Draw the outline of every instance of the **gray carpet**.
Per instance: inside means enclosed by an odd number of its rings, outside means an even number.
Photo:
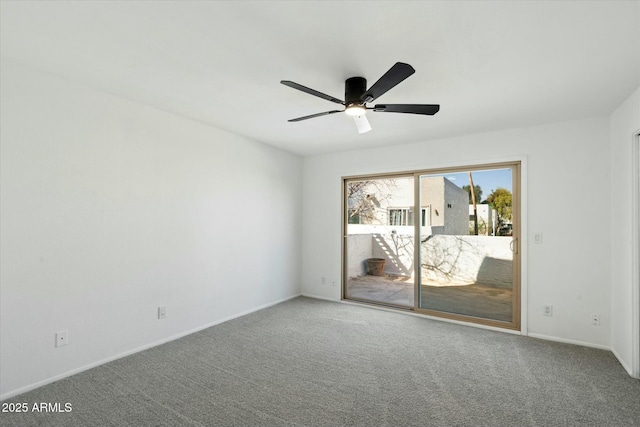
[[[56,402],[73,404],[71,413],[0,414],[0,424],[6,426],[444,426],[640,426],[640,381],[630,378],[610,352],[534,339],[366,308],[305,298],[298,298],[90,370],[14,398],[10,402]]]

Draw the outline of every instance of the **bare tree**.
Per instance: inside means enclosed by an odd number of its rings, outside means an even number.
[[[464,253],[477,253],[478,249],[473,245],[467,241],[457,236],[441,236],[433,235],[421,240],[421,265],[425,274],[435,279],[443,281],[452,281],[464,274],[464,270],[459,263],[460,259]]]
[[[358,181],[348,182],[347,187],[348,218],[360,217],[360,222],[372,224],[376,217],[376,209],[380,207],[384,201],[392,197],[393,193],[397,188],[397,184],[396,180],[392,178],[384,179]]]

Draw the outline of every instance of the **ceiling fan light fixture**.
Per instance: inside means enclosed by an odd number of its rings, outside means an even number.
[[[366,116],[362,115],[363,116],[354,116],[354,120],[359,134],[362,134],[368,132],[372,130],[371,126]]]
[[[347,106],[344,113],[350,116],[362,116],[366,114],[366,109],[363,105],[354,104]]]

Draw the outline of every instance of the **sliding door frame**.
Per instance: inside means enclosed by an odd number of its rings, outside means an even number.
[[[502,321],[420,308],[420,288],[416,285],[414,291],[414,312],[425,315],[507,329],[520,331],[521,325],[521,241],[521,214],[520,167],[521,162],[491,163],[476,165],[431,169],[414,173],[415,206],[420,206],[420,177],[426,175],[481,171],[496,169],[512,169],[512,220],[513,228],[512,235],[513,243],[512,306],[513,310],[511,322]],[[414,262],[414,275],[421,288],[421,262]],[[414,258],[421,261],[421,253],[422,245],[418,244],[416,240]],[[420,237],[420,224],[416,223],[414,233],[416,239]]]
[[[632,186],[632,293],[632,336],[631,340],[632,344],[632,350],[631,375],[636,378],[640,378],[640,128],[633,133],[632,144],[632,173],[633,177]]]
[[[523,326],[522,297],[522,258],[523,252],[522,235],[523,229],[522,222],[523,216],[522,179],[523,161],[519,159],[496,162],[476,163],[467,165],[440,167],[417,170],[388,173],[355,175],[342,178],[342,199],[341,203],[342,215],[341,227],[342,239],[342,270],[341,299],[351,301],[378,306],[385,306],[406,311],[407,309],[419,314],[457,322],[469,323],[510,330],[521,331]],[[348,269],[347,264],[347,235],[348,213],[346,204],[347,186],[349,182],[368,179],[383,179],[414,176],[414,212],[420,212],[421,207],[420,198],[420,176],[432,174],[437,174],[496,169],[507,169],[512,169],[512,210],[513,238],[514,244],[512,302],[513,312],[512,321],[508,322],[438,311],[420,308],[421,262],[421,245],[416,243],[420,237],[420,229],[421,221],[414,221],[414,275],[415,279],[414,288],[414,307],[410,307],[382,304],[372,301],[351,298],[347,298]]]
[[[342,214],[341,228],[342,242],[341,257],[342,255],[342,271],[341,296],[341,300],[352,301],[365,304],[370,304],[376,306],[382,306],[405,311],[414,311],[413,307],[358,298],[347,297],[348,270],[347,247],[347,240],[348,236],[347,232],[348,220],[348,207],[346,204],[347,194],[347,186],[350,182],[371,179],[409,178],[414,176],[414,171],[404,172],[360,175],[342,178],[341,204]]]

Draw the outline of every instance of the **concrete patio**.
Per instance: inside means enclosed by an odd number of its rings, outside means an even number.
[[[500,288],[479,283],[468,283],[440,282],[423,280],[421,292],[422,300],[421,308],[482,318],[510,322],[512,318],[512,290],[507,288]],[[348,298],[409,307],[414,307],[414,281],[410,276],[388,275],[382,276],[373,276],[369,275],[353,277],[348,280],[346,292]]]

